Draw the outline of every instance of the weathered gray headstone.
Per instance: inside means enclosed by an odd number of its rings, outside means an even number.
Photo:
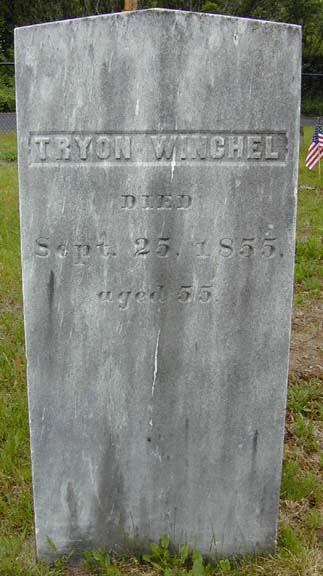
[[[175,545],[185,543],[206,553],[232,554],[274,549],[280,484],[292,294],[299,122],[300,28],[293,26],[211,15],[161,10],[150,10],[33,26],[16,30],[16,44],[22,261],[37,550],[40,557],[51,554],[50,538],[60,552],[104,545],[113,551],[141,545],[167,534]]]

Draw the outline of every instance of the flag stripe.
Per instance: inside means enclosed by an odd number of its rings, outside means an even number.
[[[316,147],[316,148],[312,150],[312,151],[308,153],[308,155],[306,159],[306,163],[311,162],[311,161],[313,158],[318,156],[318,147]]]
[[[311,158],[306,161],[306,167],[308,167],[310,169],[314,168],[315,166],[318,162],[323,156],[323,147],[322,149],[317,147],[317,148],[313,154],[312,153]]]
[[[312,161],[314,157],[316,158],[320,157],[321,158],[323,153],[323,149],[321,148],[317,148],[315,152],[316,153],[311,154],[311,158],[310,156],[309,161],[310,162]]]

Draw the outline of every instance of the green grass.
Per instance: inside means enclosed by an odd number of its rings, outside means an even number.
[[[17,147],[16,134],[5,134],[7,135],[0,134],[0,161],[4,161],[9,162],[17,160]]]
[[[192,556],[185,547],[175,555],[169,551],[168,541],[166,537],[158,544],[153,545],[150,553],[143,558],[131,558],[116,560],[103,550],[85,552],[82,574],[97,574],[114,576],[146,574],[150,576],[210,576],[229,574],[233,576],[322,576],[323,572],[323,382],[318,377],[306,380],[298,379],[289,388],[285,451],[282,482],[279,533],[279,544],[276,554],[238,560],[221,559],[211,568],[196,551]],[[65,565],[68,558],[58,559],[53,567],[35,561],[26,388],[19,243],[18,196],[15,135],[0,136],[0,532],[0,576],[66,576],[71,573]],[[305,143],[300,162],[300,185],[311,188],[301,188],[299,192],[296,270],[296,302],[298,306],[322,298],[323,177],[319,179],[318,170],[311,172],[304,168],[304,159],[313,128],[305,128]]]

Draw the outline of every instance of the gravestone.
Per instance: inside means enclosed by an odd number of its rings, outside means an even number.
[[[300,27],[212,15],[163,10],[149,10],[37,25],[16,30],[16,52],[22,264],[36,536],[38,556],[51,556],[50,539],[61,553],[73,549],[76,557],[87,547],[104,546],[110,550],[141,549],[167,533],[175,547],[185,543],[207,554],[237,554],[274,549],[280,485],[292,296],[299,124],[301,34]]]

